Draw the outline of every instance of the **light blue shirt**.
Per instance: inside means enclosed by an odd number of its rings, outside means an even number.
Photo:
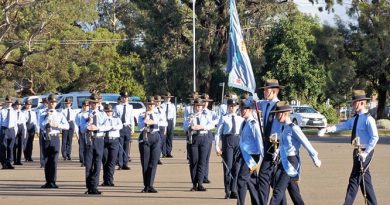
[[[244,160],[249,168],[256,166],[259,162],[256,162],[251,155],[259,155],[263,158],[264,154],[262,138],[259,125],[257,121],[252,117],[252,116],[245,120],[244,119],[245,124],[242,128],[240,139],[240,149]]]
[[[217,111],[217,115],[220,119],[221,118],[227,114],[227,105],[225,104],[221,104],[218,109]]]
[[[30,123],[34,125],[36,129],[36,133],[38,130],[37,131],[38,127],[38,124],[36,112],[31,109],[29,110],[24,110],[23,112],[25,116],[25,120],[27,124],[29,116],[29,113],[31,117],[30,119]]]
[[[150,119],[154,118],[152,119],[155,121],[159,121],[160,117],[161,116],[157,113],[153,112],[154,113],[148,113],[146,117],[146,118],[145,117],[145,113],[141,113],[139,116],[138,121],[138,126],[141,131],[143,131],[145,128],[146,124],[144,122],[145,119]],[[154,125],[149,125],[149,129],[148,132],[154,132],[159,131],[158,123]]]
[[[176,106],[172,103],[171,102],[167,103],[168,102],[164,102],[163,101],[162,106],[164,108],[165,112],[166,112],[168,108],[168,113],[166,117],[167,120],[173,120],[173,126],[177,125],[176,124]]]
[[[357,114],[359,115],[359,116],[356,128],[356,137],[359,137],[362,147],[366,149],[365,152],[369,153],[373,150],[376,145],[376,144],[379,139],[379,137],[376,125],[375,120],[373,117],[366,113],[361,112]],[[351,130],[353,129],[353,125],[356,117],[352,117],[352,118],[346,121],[335,126],[336,130],[333,132],[336,132],[346,130]]]
[[[75,122],[77,126],[82,134],[85,133],[86,133],[87,129],[87,125],[88,121],[89,111],[82,111],[80,112],[76,115]]]
[[[126,104],[125,122],[122,124],[125,126],[130,125],[132,130],[134,131],[135,124],[134,124],[133,107],[131,104]],[[124,104],[118,104],[117,106],[116,104],[114,115],[120,119],[122,119],[122,115],[124,110]]]
[[[27,119],[23,111],[19,110],[15,110],[16,112],[17,120],[17,124],[19,125],[21,124],[25,125],[27,121]]]
[[[212,129],[215,127],[212,120],[211,116],[208,113],[207,115],[207,111],[204,111],[200,112],[193,114],[191,118],[189,117],[183,122],[183,126],[185,131],[188,131],[191,126],[196,125],[201,125],[205,128],[202,130],[198,130],[201,131],[207,131]],[[199,118],[199,122],[198,124],[198,120]]]
[[[114,116],[108,117],[107,115],[106,121],[105,123],[109,130],[107,131],[110,138],[119,138],[120,136],[120,129],[124,128],[123,127],[122,120],[117,117],[112,117]]]
[[[186,118],[188,118],[192,115],[194,114],[194,109],[193,105],[187,105],[184,110],[184,114],[183,115],[184,121],[189,120]]]
[[[88,118],[92,118],[93,119],[95,115],[96,117],[96,125],[98,129],[97,132],[96,137],[102,137],[104,134],[104,132],[110,130],[110,128],[105,124],[107,117],[106,113],[97,109],[95,110],[90,110],[88,113]],[[88,125],[88,121],[81,130],[82,129],[88,130],[87,129]]]
[[[236,135],[240,134],[240,129],[242,124],[244,120],[245,119],[240,116],[239,116],[235,113],[228,113],[220,119],[220,120],[217,127],[217,131],[215,135],[215,141],[218,142],[221,135],[233,134]],[[234,133],[232,133],[233,122],[232,117],[233,115],[236,127],[236,132]]]
[[[168,125],[166,114],[166,112],[163,105],[159,105],[161,106],[157,106],[154,108],[154,112],[158,114],[160,117],[159,116],[159,121],[158,126],[163,127],[167,127]]]
[[[261,100],[257,102],[259,107],[260,107],[262,114],[262,118],[263,122],[262,124],[264,127],[265,128],[267,121],[269,115],[272,110],[272,109],[276,104],[276,103],[280,101],[278,98],[275,98],[271,100]],[[279,121],[274,118],[276,117],[274,117],[271,129],[271,134],[276,132],[280,132],[282,125]],[[267,105],[269,102],[270,104],[267,109],[266,111]],[[266,112],[267,110],[267,114]],[[267,135],[266,137],[268,137]],[[265,116],[266,115],[268,116]]]
[[[58,124],[58,127],[54,128],[55,127],[51,128],[51,129],[50,133],[47,133],[48,134],[52,135],[57,134],[59,134],[61,129],[69,129],[69,124],[64,116],[59,112],[54,109],[47,109],[43,111],[42,110],[39,124],[42,129],[43,133],[46,133],[46,131],[45,128],[48,123],[53,122]]]
[[[69,108],[70,118],[69,116],[70,121],[71,121],[75,122],[76,114],[77,116],[77,111],[72,109],[73,108]],[[61,112],[65,117],[67,119],[68,112],[68,108],[63,108],[61,111]]]
[[[279,138],[280,153],[280,157],[283,167],[287,174],[291,177],[300,176],[300,160],[299,160],[297,169],[294,168],[292,164],[288,160],[288,156],[299,156],[299,150],[302,144],[307,151],[309,155],[313,160],[313,161],[318,160],[318,153],[313,147],[309,141],[300,128],[300,127],[293,124],[291,122],[288,118],[285,123],[283,132],[278,134]]]
[[[9,128],[13,128],[16,127],[17,123],[17,116],[16,111],[12,108],[4,108],[3,110],[2,108],[0,115],[1,113],[0,121],[1,119],[1,126]],[[9,118],[7,117],[8,113],[8,109],[10,113],[9,115]]]

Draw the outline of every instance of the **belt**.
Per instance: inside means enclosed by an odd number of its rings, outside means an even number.
[[[130,124],[123,124],[124,127],[130,127],[132,125]]]
[[[13,127],[9,127],[9,128],[5,126],[2,126],[2,129],[13,129]]]
[[[146,132],[150,134],[155,134],[159,132],[160,131],[152,131],[150,132]]]
[[[223,136],[232,136],[237,137],[241,135],[239,134],[235,134],[229,133],[227,134],[223,134]]]
[[[108,139],[112,140],[119,139],[119,137],[105,137]]]
[[[199,131],[199,134],[208,134],[208,131]]]
[[[166,119],[170,121],[174,120],[174,118],[173,118],[169,119]]]

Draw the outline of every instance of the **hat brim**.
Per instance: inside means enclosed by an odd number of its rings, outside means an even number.
[[[362,101],[365,100],[369,101],[367,100],[371,100],[371,98],[370,98],[364,97],[366,98],[362,98],[354,99],[348,102]]]
[[[88,103],[99,103],[99,100],[94,100],[90,99],[89,98]]]
[[[286,86],[276,85],[268,85],[270,86],[265,86],[258,88],[260,89],[273,88],[277,88],[282,89]]]
[[[163,95],[162,97],[167,98],[171,98],[175,96],[170,95]]]
[[[145,105],[155,105],[157,103],[153,102],[144,102]]]
[[[292,112],[292,109],[283,109],[279,110],[274,110],[269,113],[275,113],[288,112]]]

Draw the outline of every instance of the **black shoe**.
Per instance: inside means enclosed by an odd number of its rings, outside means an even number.
[[[172,158],[174,157],[170,154],[166,155],[166,158]]]
[[[6,164],[6,169],[15,169],[15,167],[10,164],[8,164],[7,166]]]
[[[197,189],[196,185],[192,185],[194,186],[189,190],[192,191],[197,191]]]
[[[231,194],[230,193],[226,193],[224,198],[227,199],[229,199]]]
[[[45,184],[40,187],[42,188],[52,188],[50,183],[45,183]]]
[[[63,157],[63,160],[66,161],[68,159],[65,157]]]
[[[164,164],[160,161],[162,160],[158,160],[158,164],[161,165],[162,165]]]
[[[102,186],[116,186],[112,183],[109,183],[105,182],[100,185]]]
[[[203,183],[208,184],[212,182],[207,179],[205,179],[204,178]]]
[[[56,188],[54,189],[60,188],[55,184],[57,183],[50,183],[51,188]]]
[[[155,187],[149,187],[147,192],[150,193],[157,193],[159,192],[155,189],[153,188]]]
[[[130,158],[127,160],[130,162],[132,162],[132,159]]]
[[[162,155],[161,159],[162,158],[166,158],[166,155]]]
[[[103,193],[96,189],[93,190],[90,190],[86,192],[85,193],[85,194],[92,195],[100,195]]]
[[[141,192],[142,193],[147,193],[148,191],[148,187],[144,187],[143,191],[142,189]]]
[[[68,155],[67,160],[71,161],[72,160],[70,156],[69,157]]]
[[[20,162],[15,162],[14,165],[24,165]]]
[[[126,166],[124,166],[120,169],[126,170],[130,170],[130,167]]]
[[[231,192],[230,197],[232,199],[237,199],[237,193],[235,192]]]
[[[199,187],[198,185],[197,191],[206,191],[206,188],[201,185]]]
[[[31,159],[27,159],[28,162],[33,162],[34,160],[30,158]]]

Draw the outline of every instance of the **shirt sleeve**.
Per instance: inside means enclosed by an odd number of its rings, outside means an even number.
[[[379,139],[379,137],[376,125],[375,120],[373,117],[369,116],[367,119],[366,123],[368,134],[370,138],[369,142],[366,148],[366,152],[368,153],[372,151],[376,145]]]

